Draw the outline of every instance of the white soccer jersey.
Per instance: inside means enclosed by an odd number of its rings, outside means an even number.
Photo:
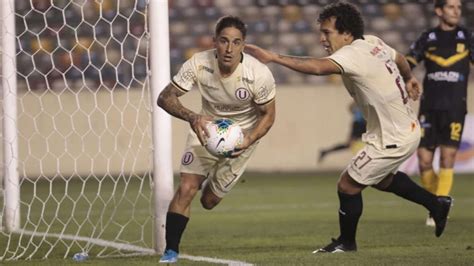
[[[275,94],[275,82],[273,76],[267,66],[261,63],[253,57],[247,54],[243,53],[242,60],[234,72],[228,77],[222,78],[218,67],[218,63],[215,49],[194,54],[188,61],[186,61],[179,71],[172,79],[172,85],[183,91],[188,93],[196,83],[200,91],[202,99],[202,114],[210,115],[216,117],[224,117],[233,119],[244,129],[252,128],[256,124],[258,116],[258,111],[255,105],[264,105],[274,100]]]
[[[364,39],[358,39],[338,50],[328,58],[334,62],[341,69],[344,85],[362,111],[367,122],[367,131],[363,136],[364,141],[383,149],[396,147],[411,142],[416,141],[419,135],[419,126],[415,114],[407,103],[408,97],[403,80],[395,62],[396,51],[387,45],[380,39],[374,36],[364,36]]]

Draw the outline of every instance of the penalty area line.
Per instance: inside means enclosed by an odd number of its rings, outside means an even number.
[[[144,253],[148,255],[152,255],[156,254],[153,249],[127,244],[122,243],[118,243],[111,241],[101,239],[97,239],[91,238],[74,235],[51,233],[37,232],[26,230],[17,230],[13,232],[15,233],[43,237],[54,237],[59,239],[63,239],[77,241],[81,241],[86,242],[105,247],[109,247],[114,248],[121,250],[137,252]],[[193,261],[197,261],[208,262],[218,264],[225,264],[231,266],[253,266],[253,264],[241,261],[215,258],[199,256],[195,256],[184,254],[179,254],[179,258]]]

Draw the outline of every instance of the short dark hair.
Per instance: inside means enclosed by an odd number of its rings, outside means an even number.
[[[434,3],[434,7],[437,8],[443,8],[446,3],[446,0],[435,0],[433,1]]]
[[[325,6],[323,10],[319,15],[318,22],[320,23],[329,19],[332,17],[336,17],[335,27],[339,33],[347,32],[352,34],[355,39],[362,39],[364,34],[364,22],[361,14],[357,7],[352,4],[344,2],[337,2],[332,4]]]
[[[232,16],[228,15],[229,16],[224,16],[219,19],[215,27],[215,36],[218,36],[224,28],[233,27],[239,30],[241,33],[244,39],[245,39],[247,32],[247,26],[240,18],[236,16]]]

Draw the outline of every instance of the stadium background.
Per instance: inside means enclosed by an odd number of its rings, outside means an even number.
[[[266,171],[295,171],[334,170],[341,169],[352,156],[349,150],[329,156],[323,163],[317,163],[320,148],[345,141],[349,136],[351,117],[348,107],[351,99],[337,76],[322,77],[300,74],[279,66],[269,64],[277,83],[277,117],[273,128],[264,138],[249,166],[249,170]],[[212,46],[212,35],[216,19],[225,14],[239,15],[248,25],[247,43],[254,43],[280,53],[301,56],[323,56],[327,54],[319,44],[318,36],[315,32],[317,25],[315,21],[322,6],[330,2],[325,0],[246,0],[242,1],[210,0],[190,1],[179,0],[170,2],[170,28],[172,73],[176,73],[183,62],[197,51],[206,49]],[[360,0],[351,1],[359,6],[364,17],[366,25],[366,34],[373,34],[381,37],[390,45],[402,53],[406,53],[410,44],[416,39],[421,32],[437,23],[431,0],[417,1]],[[187,124],[174,120],[174,154],[175,170],[179,164],[187,130]],[[470,29],[474,28],[474,16],[469,16],[474,10],[474,2],[464,1],[463,5],[464,23]],[[199,96],[195,92],[185,96],[187,103],[199,110]],[[469,87],[469,113],[474,112],[474,87],[472,83]],[[474,171],[474,155],[463,161],[463,167]],[[421,82],[423,76],[423,67],[419,66],[415,72]],[[462,147],[472,151],[474,142],[470,140]],[[414,173],[413,158],[405,168]],[[464,135],[473,135],[474,131],[466,131]],[[474,123],[470,118],[468,123]],[[414,103],[413,108],[419,107]]]
[[[47,28],[45,22],[52,29],[64,23],[58,10],[52,9],[50,0],[16,1],[17,16],[17,32],[23,33],[18,37],[18,83],[23,105],[40,110],[45,113],[55,113],[58,109],[56,96],[48,95],[47,90],[61,92],[61,106],[74,106],[77,96],[92,91],[113,93],[117,102],[126,101],[135,97],[135,86],[146,79],[147,70],[146,65],[147,45],[136,40],[146,29],[146,0],[121,1],[118,11],[116,1],[102,1],[102,19],[93,27],[81,22],[97,16],[99,11],[93,1],[85,1],[80,5],[68,5],[66,0],[55,1],[55,5],[64,7],[67,22],[71,27],[58,28],[59,44],[54,30]],[[269,65],[277,81],[277,117],[274,127],[263,140],[249,166],[249,170],[260,171],[305,171],[341,169],[352,155],[349,151],[331,155],[321,164],[316,163],[319,149],[346,140],[350,129],[350,114],[347,108],[351,100],[342,85],[338,76],[321,77],[299,74],[275,65]],[[244,0],[240,1],[220,0],[170,0],[169,4],[171,69],[173,76],[184,61],[197,51],[211,47],[213,31],[216,19],[225,14],[239,15],[248,25],[248,41],[284,54],[320,56],[326,54],[319,44],[315,20],[322,5],[331,2],[326,0]],[[407,52],[409,46],[422,31],[437,23],[429,0],[416,1],[358,0],[353,2],[360,6],[367,26],[366,33],[380,36],[389,44],[403,53]],[[25,110],[21,108],[19,112],[19,128],[27,143],[20,142],[20,156],[24,158],[31,154],[42,154],[45,146],[34,140],[32,127],[43,127],[40,131],[45,137],[53,135],[53,130],[62,131],[60,124],[53,127],[39,115],[37,124],[31,122],[31,116],[22,114]],[[23,162],[21,172],[28,176],[48,175],[48,168],[55,172],[57,164],[65,174],[76,165],[87,173],[91,168],[90,164],[57,158],[54,154],[62,154],[65,145],[55,145],[49,152],[52,156],[45,156],[40,163]],[[174,170],[178,169],[188,127],[186,123],[173,118],[173,154]],[[464,1],[463,9],[464,15],[463,24],[472,29],[474,25],[474,16],[469,16],[474,10],[474,1]],[[184,102],[197,111],[200,99],[194,90],[183,97]],[[102,36],[119,36],[108,43],[104,52],[93,41],[95,35],[100,42]],[[473,112],[473,76],[469,88],[469,113]],[[150,166],[145,158],[135,165],[136,169],[145,169]],[[100,163],[101,157],[93,170],[106,172],[105,164]],[[127,124],[127,119],[136,119],[126,116],[111,122]],[[102,145],[103,150],[118,148],[106,141]],[[71,142],[69,148],[81,150],[77,145],[96,145]],[[43,101],[56,104],[38,104],[37,95],[41,95]],[[423,67],[419,67],[415,73],[422,80]],[[125,60],[133,57],[138,52],[138,56],[132,63]],[[51,56],[57,71],[48,72],[52,67]],[[140,118],[145,124],[149,119],[147,114]],[[92,123],[101,124],[101,120],[92,118]],[[89,66],[103,64],[99,70]],[[118,149],[126,150],[131,147],[124,145]],[[462,147],[473,148],[472,142]],[[147,154],[142,154],[137,157],[148,158]],[[65,74],[65,79],[59,74],[62,70]],[[474,164],[472,155],[468,164]],[[130,16],[117,16],[117,12]],[[75,173],[81,173],[81,169],[76,169]],[[101,100],[108,101],[107,95]],[[147,110],[137,110],[144,114]],[[77,47],[76,42],[83,44]]]

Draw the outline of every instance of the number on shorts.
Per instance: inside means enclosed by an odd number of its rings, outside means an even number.
[[[353,163],[355,167],[356,166],[359,169],[361,169],[369,163],[372,159],[370,156],[369,157],[365,151],[362,151],[357,158],[356,157]],[[359,163],[361,164],[360,166],[358,165]]]
[[[461,133],[462,127],[461,123],[458,123],[454,122],[450,124],[451,132],[451,139],[455,141],[459,141],[461,137]]]

